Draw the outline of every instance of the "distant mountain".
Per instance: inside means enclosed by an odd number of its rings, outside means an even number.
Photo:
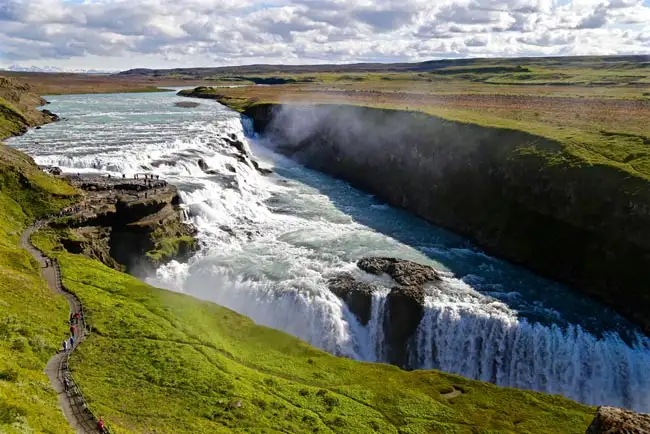
[[[15,64],[3,69],[7,71],[18,72],[25,72],[48,73],[72,73],[95,74],[105,74],[117,72],[118,71],[112,70],[84,69],[64,68],[49,66],[40,67],[36,66],[29,66],[15,65]]]
[[[250,78],[237,76],[252,74],[284,74],[325,73],[356,73],[379,72],[434,72],[448,68],[476,67],[491,68],[497,66],[501,67],[518,68],[522,65],[546,67],[567,67],[572,66],[601,68],[605,65],[615,65],[619,67],[645,67],[650,60],[650,56],[646,55],[636,56],[591,56],[557,57],[499,58],[464,58],[435,60],[416,63],[367,63],[345,64],[289,65],[273,65],[265,64],[218,67],[180,68],[170,69],[150,69],[140,68],[119,72],[120,76],[172,77],[184,79],[201,79],[227,75],[237,79]]]
[[[62,68],[52,67],[44,67],[30,66],[12,65],[4,70],[18,72],[48,72],[52,73],[63,72]]]

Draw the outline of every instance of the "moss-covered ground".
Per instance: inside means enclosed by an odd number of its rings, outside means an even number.
[[[73,355],[70,362],[75,380],[80,384],[93,410],[105,418],[116,433],[141,432],[205,433],[224,432],[311,432],[364,433],[497,432],[582,433],[588,425],[594,410],[560,397],[498,387],[434,371],[406,372],[390,365],[362,363],[329,355],[279,331],[256,325],[249,319],[225,308],[180,294],[158,289],[82,256],[65,253],[58,244],[56,231],[40,231],[34,238],[37,245],[57,256],[61,264],[65,286],[79,297],[84,305],[94,332]],[[455,389],[464,391],[460,396],[450,399],[443,395]]]
[[[15,106],[8,101],[0,97],[0,140],[20,133],[24,130],[26,123],[24,116]]]
[[[187,235],[178,236],[172,235],[161,234],[160,237],[156,237],[157,243],[154,249],[147,252],[146,255],[154,264],[159,264],[167,262],[172,258],[177,258],[187,252],[192,251],[195,247],[197,242],[194,237]]]
[[[27,252],[19,248],[19,239],[24,229],[34,220],[59,209],[74,200],[76,191],[67,184],[42,173],[27,156],[0,144],[0,433],[46,432],[51,433],[67,433],[71,431],[59,407],[56,395],[43,371],[47,361],[56,351],[66,336],[68,309],[66,300],[54,294],[40,277],[40,267]]]

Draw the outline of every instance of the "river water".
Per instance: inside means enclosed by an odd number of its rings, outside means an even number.
[[[10,145],[29,153],[39,164],[56,165],[68,172],[107,172],[119,176],[149,170],[178,186],[188,218],[198,228],[202,250],[186,264],[174,262],[160,268],[149,280],[152,284],[216,302],[249,316],[258,323],[283,330],[333,354],[369,361],[384,361],[382,318],[389,281],[359,272],[353,263],[362,256],[390,256],[417,261],[449,272],[441,290],[430,289],[425,310],[411,353],[411,364],[426,369],[433,368],[503,385],[560,394],[586,403],[615,405],[650,412],[650,340],[614,312],[559,285],[482,253],[465,240],[382,203],[340,181],[305,168],[270,151],[261,140],[249,138],[247,142],[256,158],[276,171],[265,177],[237,158],[222,138],[234,134],[244,141],[248,126],[237,114],[213,102],[202,100],[197,108],[176,108],[173,102],[186,101],[171,93],[52,96],[48,108],[65,119],[8,141]],[[326,278],[345,270],[385,288],[374,295],[371,322],[362,327],[345,305],[327,289]],[[218,174],[206,175],[197,163],[201,157]]]

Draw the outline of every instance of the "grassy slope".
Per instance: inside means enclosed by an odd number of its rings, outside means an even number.
[[[53,294],[39,275],[39,266],[28,253],[18,247],[21,232],[36,218],[53,211],[66,204],[75,193],[71,187],[44,174],[25,155],[0,144],[0,230],[0,432],[28,432],[32,429],[38,432],[65,433],[70,431],[57,402],[56,395],[43,371],[47,361],[56,351],[66,334],[67,304],[63,298]]]
[[[594,410],[559,397],[498,387],[434,371],[406,372],[389,365],[361,363],[331,356],[281,332],[256,325],[249,319],[217,305],[155,288],[81,256],[64,253],[58,248],[55,233],[42,231],[34,238],[42,248],[57,252],[63,271],[65,285],[82,299],[95,332],[72,357],[71,366],[94,411],[104,416],[116,432],[173,432],[177,433],[252,432],[377,432],[398,433],[453,432],[585,432]],[[464,389],[465,394],[451,400],[441,397],[453,387]]]
[[[551,154],[540,148],[539,155],[544,158],[560,159],[613,166],[650,180],[650,129],[644,120],[650,118],[650,64],[641,57],[580,57],[576,58],[501,59],[469,59],[424,63],[418,72],[363,71],[342,73],[332,72],[290,73],[276,72],[256,75],[263,77],[270,76],[311,83],[285,86],[232,88],[218,88],[205,93],[224,95],[223,103],[239,111],[255,103],[311,103],[348,104],[382,108],[419,111],[453,121],[491,127],[521,130],[559,141],[564,144],[564,155]],[[226,79],[229,75],[222,73],[219,77]]]
[[[23,114],[10,102],[0,97],[0,140],[15,135],[20,134],[24,129],[27,122]]]
[[[316,86],[306,88],[298,86],[279,86],[271,88],[261,88],[257,87],[213,90],[207,92],[224,96],[221,101],[232,108],[241,111],[252,105],[264,103],[318,103],[360,105],[370,107],[417,111],[461,123],[471,123],[488,127],[521,130],[564,143],[564,156],[552,155],[553,158],[567,158],[591,164],[603,164],[619,168],[637,176],[650,179],[650,131],[643,119],[650,117],[650,103],[643,100],[618,99],[586,100],[565,96],[555,96],[549,101],[532,97],[521,96],[517,99],[506,98],[506,89],[494,87],[494,101],[490,101],[490,95],[471,95],[464,93],[463,83],[448,83],[446,92],[457,92],[435,95],[402,92],[400,83],[397,88],[376,87],[367,83],[367,90],[334,90]],[[462,96],[463,101],[457,101],[453,96]],[[540,155],[547,158],[544,150],[540,149]]]
[[[45,103],[39,96],[31,91],[31,87],[24,83],[2,76],[0,76],[0,140],[23,133],[28,127],[42,124],[50,121],[48,116],[45,115],[40,111],[34,108]]]

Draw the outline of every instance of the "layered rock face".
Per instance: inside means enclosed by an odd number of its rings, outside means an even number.
[[[345,302],[350,310],[357,318],[362,325],[367,325],[371,318],[372,294],[376,289],[373,285],[358,281],[352,276],[348,274],[344,274],[331,278],[328,282],[328,286],[331,291]]]
[[[357,263],[358,268],[368,273],[380,276],[386,274],[396,283],[387,296],[385,316],[382,320],[385,338],[388,349],[386,356],[389,363],[408,368],[407,361],[408,348],[424,314],[425,284],[434,284],[440,280],[439,272],[432,268],[409,261],[392,258],[369,257],[360,259]],[[378,288],[370,283],[360,281],[347,273],[331,278],[328,283],[331,291],[345,302],[358,319],[361,324],[367,325],[371,318],[372,306],[372,294]]]
[[[587,430],[585,434],[650,434],[650,415],[646,414],[641,414],[626,410],[613,407],[604,407],[599,407],[596,415],[592,423]]]
[[[163,181],[151,179],[147,181],[141,175],[138,180],[113,179],[96,176],[70,177],[71,182],[85,192],[85,200],[69,211],[70,215],[56,221],[52,225],[57,228],[68,229],[67,236],[62,238],[62,243],[67,250],[73,253],[81,253],[98,260],[111,267],[140,276],[145,276],[161,265],[173,259],[186,260],[198,247],[195,238],[195,229],[190,225],[183,223],[179,204],[180,200],[176,188]]]
[[[484,127],[448,121],[420,113],[349,106],[255,105],[244,113],[253,119],[255,129],[270,137],[279,151],[310,167],[343,179],[392,205],[406,209],[431,222],[470,238],[487,251],[552,278],[565,282],[611,306],[643,327],[650,334],[650,261],[650,183],[612,167],[590,165],[562,153],[562,145],[545,138],[518,131]]]

